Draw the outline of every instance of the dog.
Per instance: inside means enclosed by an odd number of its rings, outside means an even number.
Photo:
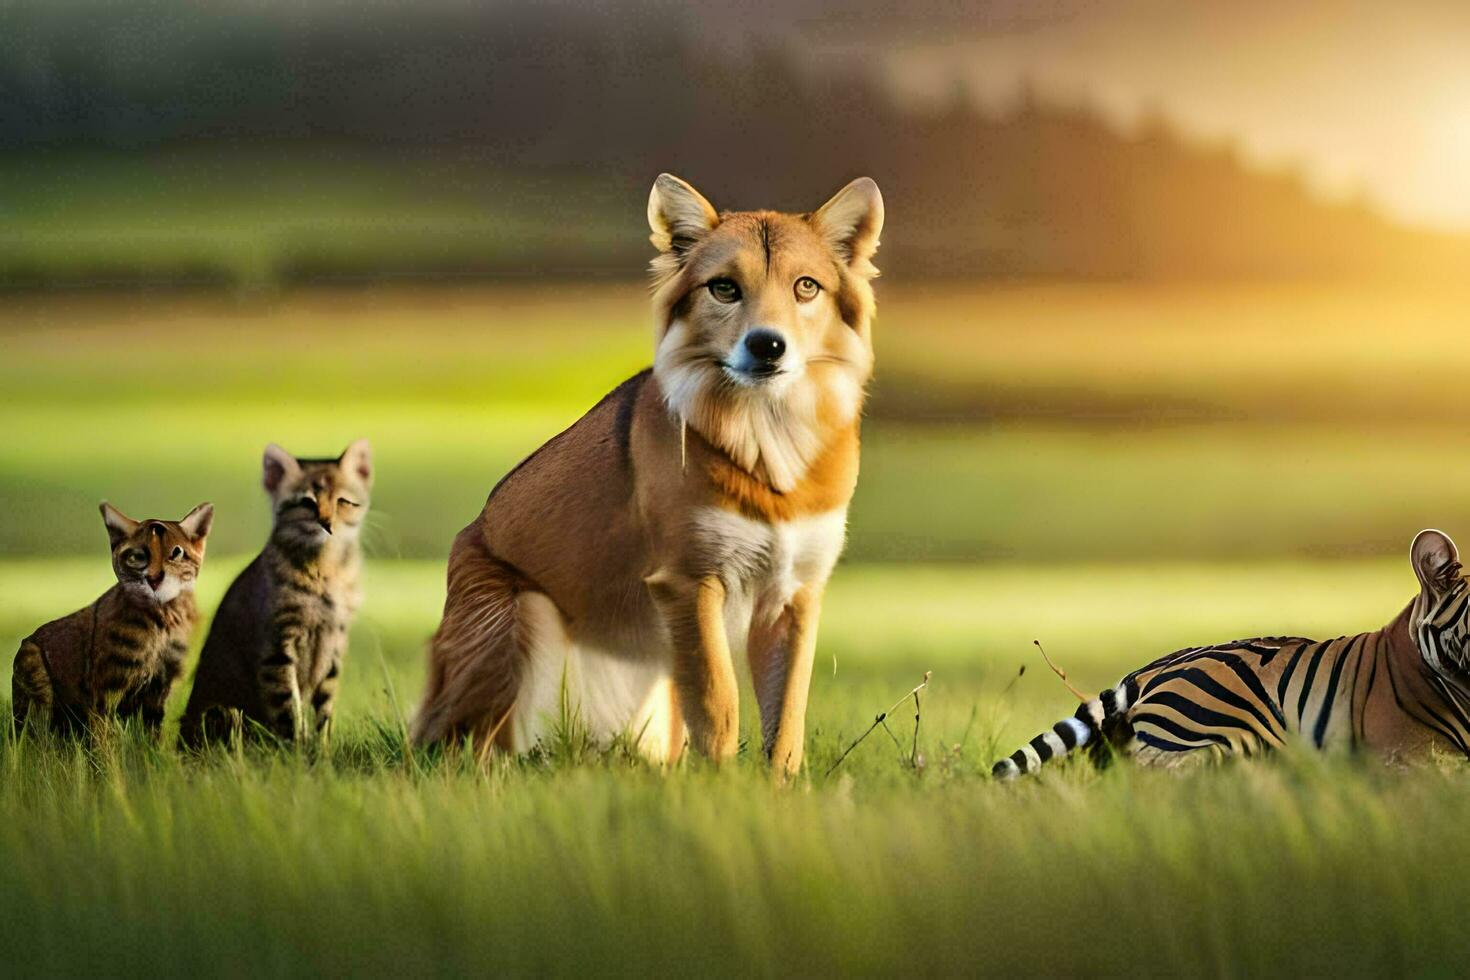
[[[855,179],[814,213],[719,212],[689,183],[665,173],[654,182],[649,201],[656,342],[653,366],[624,382],[575,423],[514,468],[492,491],[480,516],[456,537],[450,554],[444,615],[429,649],[427,690],[411,731],[416,745],[471,738],[478,750],[527,751],[570,718],[601,740],[627,736],[649,758],[673,763],[688,744],[712,761],[728,760],[739,751],[738,685],[732,651],[744,646],[758,702],[763,748],[774,769],[792,775],[802,763],[807,702],[824,588],[845,543],[847,510],[858,476],[860,415],[872,370],[873,264],[885,215],[880,191],[870,178]]]

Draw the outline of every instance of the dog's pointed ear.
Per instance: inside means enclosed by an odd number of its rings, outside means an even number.
[[[277,444],[271,443],[264,448],[262,463],[262,484],[267,493],[274,494],[288,475],[296,474],[301,470],[297,459]]]
[[[179,526],[192,541],[201,542],[207,537],[212,527],[214,512],[213,505],[207,502],[197,506],[179,521]]]
[[[1459,564],[1458,551],[1453,541],[1443,532],[1433,529],[1424,529],[1416,536],[1411,546],[1411,561],[1425,597],[1436,598],[1442,596],[1453,587]]]
[[[826,242],[855,273],[871,278],[878,270],[869,262],[878,247],[884,219],[884,204],[877,184],[871,178],[859,177],[847,185],[811,216],[810,221]]]
[[[100,504],[100,511],[109,536],[110,546],[115,548],[121,540],[134,532],[139,527],[139,522],[133,520],[105,501]]]
[[[661,253],[681,254],[715,228],[719,221],[718,214],[711,204],[686,181],[667,173],[662,173],[656,178],[651,191],[648,204],[648,219],[651,231],[650,240]]]

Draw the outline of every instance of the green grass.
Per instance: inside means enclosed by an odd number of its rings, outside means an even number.
[[[703,972],[765,975],[1037,973],[1374,975],[1451,972],[1466,952],[1460,910],[1469,890],[1458,848],[1466,777],[1432,770],[1410,776],[1339,765],[1257,765],[1185,779],[1119,770],[1102,779],[1071,773],[1015,788],[979,783],[965,770],[882,776],[866,765],[829,788],[776,791],[751,767],[661,775],[621,764],[505,768],[479,775],[440,765],[421,772],[398,762],[390,744],[362,768],[293,761],[184,763],[137,749],[37,760],[8,746],[0,748],[0,852],[8,971],[57,973],[394,974]]]
[[[337,738],[326,757],[262,751],[183,759],[116,732],[93,751],[0,740],[0,910],[13,972],[391,973],[708,971],[723,974],[1146,972],[1150,973],[1437,972],[1451,968],[1465,946],[1456,907],[1470,892],[1456,842],[1470,774],[1453,765],[1400,773],[1346,760],[1288,759],[1173,776],[1071,765],[1019,786],[981,779],[990,761],[1071,708],[1070,694],[1045,670],[1028,642],[1039,635],[1080,686],[1095,688],[1168,646],[1253,632],[1362,630],[1384,622],[1410,594],[1408,569],[1386,561],[1233,565],[839,568],[826,610],[811,714],[809,768],[793,787],[774,787],[749,749],[722,773],[692,761],[667,774],[566,741],[531,759],[477,767],[405,751],[394,702],[411,703],[421,683],[420,648],[443,588],[436,563],[376,561],[368,566],[368,604],[354,634]],[[6,642],[56,607],[81,602],[105,577],[89,562],[70,560],[0,565]],[[825,779],[832,762],[928,669],[918,747],[924,765],[911,769],[912,703],[893,712],[898,748],[881,727]],[[209,606],[240,561],[211,557],[201,596]]]
[[[1070,708],[1067,692],[1042,668],[1028,642],[1039,634],[1080,685],[1096,687],[1167,646],[1252,632],[1361,630],[1387,619],[1409,592],[1408,570],[1390,562],[1230,566],[842,567],[833,583],[814,688],[810,769],[794,788],[773,789],[748,751],[730,773],[691,764],[665,776],[617,755],[580,757],[564,744],[539,760],[475,769],[404,752],[394,707],[419,693],[421,642],[443,590],[436,563],[379,561],[369,565],[367,606],[354,634],[338,741],[327,760],[266,753],[185,761],[120,737],[91,754],[4,742],[0,754],[0,910],[12,935],[30,937],[10,954],[16,971],[345,972],[676,968],[772,973],[1078,969],[1133,970],[1146,954],[1149,972],[1282,970],[1329,965],[1362,972],[1443,966],[1458,923],[1448,910],[1466,886],[1436,855],[1451,847],[1465,776],[1434,771],[1411,777],[1335,763],[1156,778],[1116,770],[1099,779],[1077,766],[1018,789],[978,779],[993,758]],[[66,560],[0,565],[7,644],[47,614],[85,600],[107,577],[94,561]],[[933,670],[919,743],[925,766],[913,772],[881,728],[828,780],[821,777],[840,752],[925,670]],[[1241,932],[1294,922],[1332,955],[1318,961],[1298,942],[1239,943]],[[240,561],[210,557],[201,598],[209,608]],[[908,753],[912,711],[902,708],[891,723]],[[1422,892],[1437,896],[1429,916],[1412,899]],[[1379,895],[1374,916],[1363,913],[1362,893]],[[1262,898],[1290,894],[1286,908]]]
[[[1461,439],[1469,412],[1454,394],[1467,366],[1456,297],[1340,290],[880,287],[879,363],[848,552],[826,599],[809,720],[808,768],[792,787],[773,786],[752,749],[751,697],[742,699],[746,751],[722,772],[692,760],[667,773],[566,737],[535,757],[486,766],[406,751],[400,733],[423,685],[423,649],[443,599],[443,553],[502,472],[648,360],[651,331],[636,283],[547,287],[354,290],[288,294],[245,304],[205,295],[10,296],[0,310],[0,650],[109,585],[97,500],[105,496],[136,516],[176,516],[206,497],[219,507],[199,594],[206,615],[267,531],[257,463],[265,441],[317,455],[369,436],[378,460],[363,610],[353,632],[336,738],[327,754],[260,751],[185,759],[115,732],[90,749],[0,739],[0,943],[10,973],[404,974],[697,972],[784,975],[852,973],[1450,973],[1467,952],[1458,910],[1470,894],[1457,840],[1470,774],[1449,760],[1402,772],[1351,759],[1286,758],[1177,776],[1070,765],[1012,787],[982,778],[993,760],[1073,708],[1030,642],[1038,637],[1079,687],[1095,691],[1157,654],[1185,645],[1269,632],[1332,636],[1382,626],[1413,593],[1406,541],[1420,526],[1469,527]],[[829,780],[823,773],[928,670],[915,768],[911,702],[858,746]]]
[[[1464,493],[1470,460],[1457,450],[1470,417],[1454,390],[1470,367],[1450,299],[1370,291],[1203,290],[881,287],[878,364],[849,550],[854,560],[1146,560],[1400,554],[1419,527],[1470,524]],[[393,289],[301,293],[246,306],[215,296],[18,297],[0,306],[0,505],[0,552],[11,555],[96,554],[102,536],[93,510],[103,496],[138,517],[180,514],[207,497],[219,508],[214,547],[232,555],[258,547],[268,524],[256,477],[261,446],[271,439],[305,455],[334,452],[361,435],[373,439],[379,463],[374,544],[387,556],[442,559],[453,534],[473,518],[498,477],[650,359],[651,335],[644,288],[632,282],[513,288]]]
[[[1331,636],[1378,628],[1400,610],[1416,590],[1408,561],[1378,560],[1221,564],[841,565],[825,600],[813,709],[816,726],[844,736],[867,725],[874,713],[917,682],[925,669],[934,671],[933,721],[963,727],[972,708],[1011,683],[1020,664],[1031,668],[1009,691],[1003,705],[983,704],[988,725],[1006,719],[1008,738],[1029,737],[1067,708],[1066,691],[1044,672],[1030,641],[1040,638],[1080,685],[1096,689],[1113,684],[1127,670],[1173,648],[1249,635],[1290,634]],[[407,710],[415,704],[423,681],[423,645],[436,625],[444,594],[443,565],[437,561],[369,560],[363,581],[367,599],[352,633],[351,682],[342,686],[343,719],[391,718],[394,698]],[[88,558],[0,562],[0,649],[13,650],[36,625],[91,602],[112,580],[105,562]],[[199,603],[207,616],[246,559],[210,554],[199,584]],[[9,661],[0,666],[0,685],[8,691]]]
[[[495,169],[470,151],[429,154],[292,144],[282,147],[181,147],[142,153],[53,152],[0,156],[0,286],[103,282],[194,281],[227,286],[244,293],[269,292],[303,273],[324,278],[494,273],[522,275],[540,265],[589,263],[615,249],[630,251],[640,243],[638,191],[566,173],[540,177]],[[572,223],[547,216],[574,213],[581,219]]]

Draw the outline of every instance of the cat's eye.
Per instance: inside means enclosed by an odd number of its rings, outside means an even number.
[[[183,548],[179,546],[175,546],[170,553],[170,560],[178,560],[184,557],[184,553]]]
[[[135,550],[128,552],[125,556],[125,560],[128,564],[138,566],[145,565],[148,560],[148,556],[146,552],[139,550]]]
[[[814,298],[821,290],[821,286],[812,277],[804,276],[795,281],[794,291],[797,299],[802,302],[806,302]]]
[[[737,284],[729,278],[717,278],[710,281],[707,286],[710,293],[719,303],[734,303],[740,299],[741,293]]]

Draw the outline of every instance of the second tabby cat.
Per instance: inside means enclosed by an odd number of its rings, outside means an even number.
[[[360,528],[367,513],[373,474],[370,445],[359,439],[336,458],[300,459],[273,444],[265,448],[262,482],[273,506],[274,526],[264,551],[233,581],[216,614],[202,652],[179,735],[186,746],[227,738],[242,718],[289,742],[310,729],[309,708],[317,731],[325,729],[332,715],[350,622],[359,602]]]

